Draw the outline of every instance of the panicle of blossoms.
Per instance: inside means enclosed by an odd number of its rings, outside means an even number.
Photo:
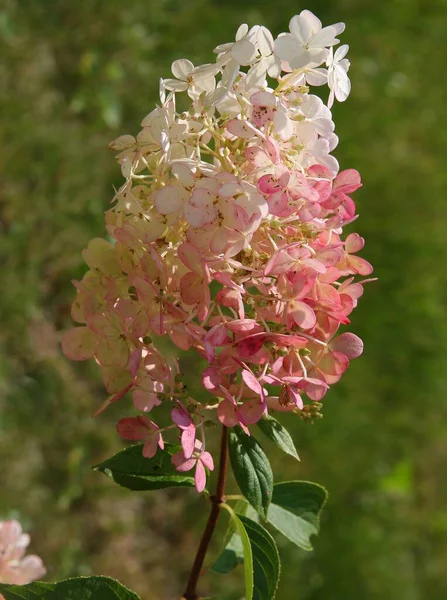
[[[124,135],[111,142],[125,180],[106,215],[106,227],[112,242],[94,238],[82,255],[90,269],[81,281],[74,281],[78,293],[72,307],[72,318],[81,325],[64,335],[64,353],[73,360],[96,359],[109,395],[98,413],[130,392],[140,416],[123,418],[116,426],[123,439],[144,440],[144,455],[151,458],[164,444],[165,431],[175,429],[184,449],[173,461],[179,470],[195,468],[197,489],[204,489],[205,466],[212,470],[212,457],[205,451],[204,424],[214,414],[227,427],[239,425],[249,434],[249,427],[270,411],[288,411],[306,416],[362,351],[362,341],[353,333],[338,334],[339,327],[350,323],[349,317],[364,289],[356,276],[370,276],[372,265],[357,255],[365,241],[355,232],[342,239],[343,226],[357,218],[351,194],[361,186],[360,174],[353,168],[339,172],[338,162],[331,154],[338,142],[330,109],[333,100],[345,101],[350,90],[346,44],[333,51],[345,24],[340,23],[326,27],[307,9],[290,20],[290,31],[275,38],[265,26],[239,27],[234,41],[215,47],[216,62],[198,66],[183,58],[172,63],[172,78],[160,81],[160,103],[143,119],[138,136]],[[200,402],[182,387],[179,363],[171,353],[164,355],[156,339],[166,335],[179,350],[193,350],[209,364],[200,376],[209,400]],[[156,421],[157,408],[161,403],[170,405],[173,424],[161,430]],[[327,83],[330,89],[328,106],[310,89]],[[178,93],[190,100],[189,109],[179,113],[175,106]]]
[[[33,555],[29,555],[25,556],[26,549],[29,545],[30,539],[29,535],[22,532],[22,528],[19,522],[12,520],[0,522],[0,583],[4,583],[16,585],[23,585],[42,578],[46,574],[46,570],[40,557]]]

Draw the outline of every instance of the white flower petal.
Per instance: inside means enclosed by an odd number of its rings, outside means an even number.
[[[266,59],[262,58],[250,68],[245,79],[245,85],[246,89],[250,90],[254,88],[263,87],[265,82],[267,67]]]
[[[273,37],[270,31],[264,26],[260,26],[257,32],[257,42],[261,55],[266,57],[274,52],[274,42]]]
[[[130,135],[123,135],[110,142],[109,147],[114,150],[121,151],[125,150],[132,147],[136,142],[135,138]]]
[[[312,86],[317,86],[326,85],[328,77],[328,73],[326,69],[322,68],[316,68],[310,70],[305,74],[308,84]]]
[[[189,75],[194,68],[193,63],[187,59],[180,59],[172,62],[171,70],[174,76],[178,79],[182,80],[186,80]]]
[[[303,18],[308,22],[311,27],[313,32],[321,31],[322,27],[322,23],[319,18],[310,11],[306,9],[301,12],[300,15]]]
[[[244,66],[248,65],[253,61],[256,56],[256,48],[253,43],[246,40],[238,40],[233,46],[230,52],[232,58],[236,60],[239,64]]]
[[[250,101],[252,105],[257,106],[275,107],[277,103],[276,97],[270,92],[263,91],[259,91],[250,97]]]
[[[296,56],[303,53],[302,47],[299,44],[297,40],[293,35],[289,34],[281,34],[275,41],[274,48],[275,46],[275,53],[283,60],[289,62]]]
[[[159,213],[164,214],[171,214],[176,212],[182,208],[188,197],[189,193],[183,188],[179,186],[167,186],[157,191],[154,196],[154,204]]]
[[[240,40],[245,37],[248,32],[249,29],[247,24],[241,24],[238,29],[235,37],[236,41]]]
[[[296,15],[290,20],[289,27],[291,34],[294,36],[301,46],[305,46],[311,38],[313,32],[312,29],[312,25],[310,21],[304,17],[300,15]]]
[[[182,92],[188,89],[188,83],[181,80],[175,79],[166,79],[165,81],[164,79],[164,84],[165,88],[171,91],[178,92]]]
[[[314,35],[309,45],[311,47],[316,47],[320,48],[322,47],[331,46],[337,43],[338,41],[336,38],[337,35],[342,32],[344,28],[344,24],[340,22],[339,24],[328,26],[324,28],[320,31]],[[340,26],[343,26],[343,27],[340,31]]]
[[[334,57],[334,62],[338,62],[342,60],[346,55],[349,49],[349,45],[345,44],[339,47],[336,51]]]
[[[229,88],[233,83],[235,79],[239,72],[239,63],[235,60],[232,59],[225,67],[222,76],[222,78],[219,85],[225,88]]]

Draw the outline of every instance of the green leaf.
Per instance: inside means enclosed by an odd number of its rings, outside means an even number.
[[[194,487],[194,478],[189,474],[176,471],[171,462],[172,455],[182,449],[178,446],[166,443],[163,451],[159,449],[153,458],[145,458],[142,454],[143,445],[132,446],[116,454],[93,468],[102,472],[123,487],[135,491],[144,491],[162,489],[172,487]]]
[[[233,519],[231,519],[222,545],[223,549],[218,557],[210,568],[211,571],[220,574],[226,574],[233,570],[237,565],[243,562],[244,558],[243,547],[241,539],[236,529]],[[238,500],[233,509],[235,513],[246,515],[249,504],[244,500]]]
[[[107,577],[95,576],[93,577],[82,577],[70,579],[56,583],[47,583],[37,582],[22,586],[0,584],[0,593],[4,595],[5,600],[139,600],[138,596],[117,581]]]
[[[249,536],[241,520],[242,516],[238,516],[230,506],[226,504],[222,504],[222,507],[228,511],[235,526],[235,530],[240,538],[243,551],[243,559],[245,582],[245,594],[246,600],[252,600],[254,591],[254,577],[253,556],[251,544]]]
[[[306,551],[312,551],[310,537],[317,534],[319,530],[319,519],[321,511],[327,499],[327,491],[321,486],[312,482],[300,481],[277,483],[274,487],[272,503],[268,515],[268,521],[279,531],[292,542]]]
[[[230,431],[229,438],[229,454],[235,478],[243,494],[254,508],[266,519],[273,492],[273,476],[269,461],[262,448],[253,436],[249,436],[244,433],[240,427],[235,427]]]
[[[249,538],[252,552],[254,581],[253,600],[272,600],[275,596],[280,574],[280,559],[277,547],[270,533],[259,524],[245,516],[240,515],[239,518],[242,523]],[[247,593],[247,600],[251,599]]]
[[[264,434],[282,450],[286,453],[292,456],[298,460],[300,460],[292,438],[286,428],[272,416],[269,415],[262,418],[257,424]]]

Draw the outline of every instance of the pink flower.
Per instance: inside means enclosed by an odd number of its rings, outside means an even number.
[[[135,441],[144,439],[143,454],[146,458],[151,458],[157,453],[157,447],[164,448],[164,442],[158,426],[154,422],[143,416],[134,417],[129,417],[120,419],[117,424],[116,428],[118,433],[123,439]]]
[[[310,88],[328,83],[334,91],[332,51],[343,24],[326,27],[308,10],[291,19],[290,33],[280,34],[275,42],[266,28],[241,26],[234,42],[217,46],[217,63],[195,67],[183,58],[173,63],[173,78],[161,83],[160,104],[144,118],[138,136],[121,136],[112,143],[124,178],[105,217],[107,230],[115,243],[94,238],[82,254],[90,270],[75,284],[77,292],[71,313],[78,326],[64,335],[61,347],[71,360],[96,360],[109,396],[97,413],[131,393],[135,408],[152,416],[156,406],[169,406],[171,422],[165,429],[181,437],[180,469],[196,468],[197,487],[203,490],[207,457],[196,437],[196,425],[218,418],[226,427],[240,426],[247,432],[270,409],[305,414],[310,402],[320,401],[362,351],[362,342],[355,334],[338,330],[349,323],[373,268],[360,254],[365,242],[358,233],[344,234],[344,226],[358,219],[352,194],[363,185],[356,169],[341,170],[332,153],[338,143],[331,111]],[[144,440],[144,456],[153,456],[163,441],[157,423],[143,416],[123,419],[116,426],[124,439]],[[182,368],[192,364],[190,376],[197,379],[188,390],[183,383]],[[178,113],[176,95],[185,92],[190,103]],[[205,398],[193,397],[197,382],[205,390]],[[183,360],[183,352],[189,352],[197,358]]]
[[[23,585],[42,578],[46,574],[46,570],[41,559],[35,555],[31,555],[25,556],[25,552],[30,540],[29,536],[23,533],[19,522],[13,520],[9,521],[0,522],[0,582],[10,584],[19,585]]]
[[[196,438],[196,427],[188,411],[178,402],[178,407],[174,408],[171,413],[172,421],[178,426],[181,431],[181,443],[184,455],[188,460],[192,456],[195,448]]]
[[[202,450],[202,443],[196,439],[194,453],[187,459],[183,451],[175,453],[171,459],[177,471],[184,472],[191,470],[195,467],[195,485],[198,492],[200,493],[205,489],[206,481],[206,474],[205,467],[212,471],[214,470],[214,464],[213,459],[210,453]]]

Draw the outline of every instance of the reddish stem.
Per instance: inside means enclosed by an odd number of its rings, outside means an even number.
[[[211,508],[207,523],[200,542],[190,574],[186,589],[183,596],[183,600],[200,600],[196,590],[197,586],[202,570],[207,551],[214,532],[221,509],[221,505],[224,501],[224,493],[228,463],[228,433],[227,428],[223,425],[220,446],[220,453],[218,477],[215,494],[210,497],[211,504]]]

